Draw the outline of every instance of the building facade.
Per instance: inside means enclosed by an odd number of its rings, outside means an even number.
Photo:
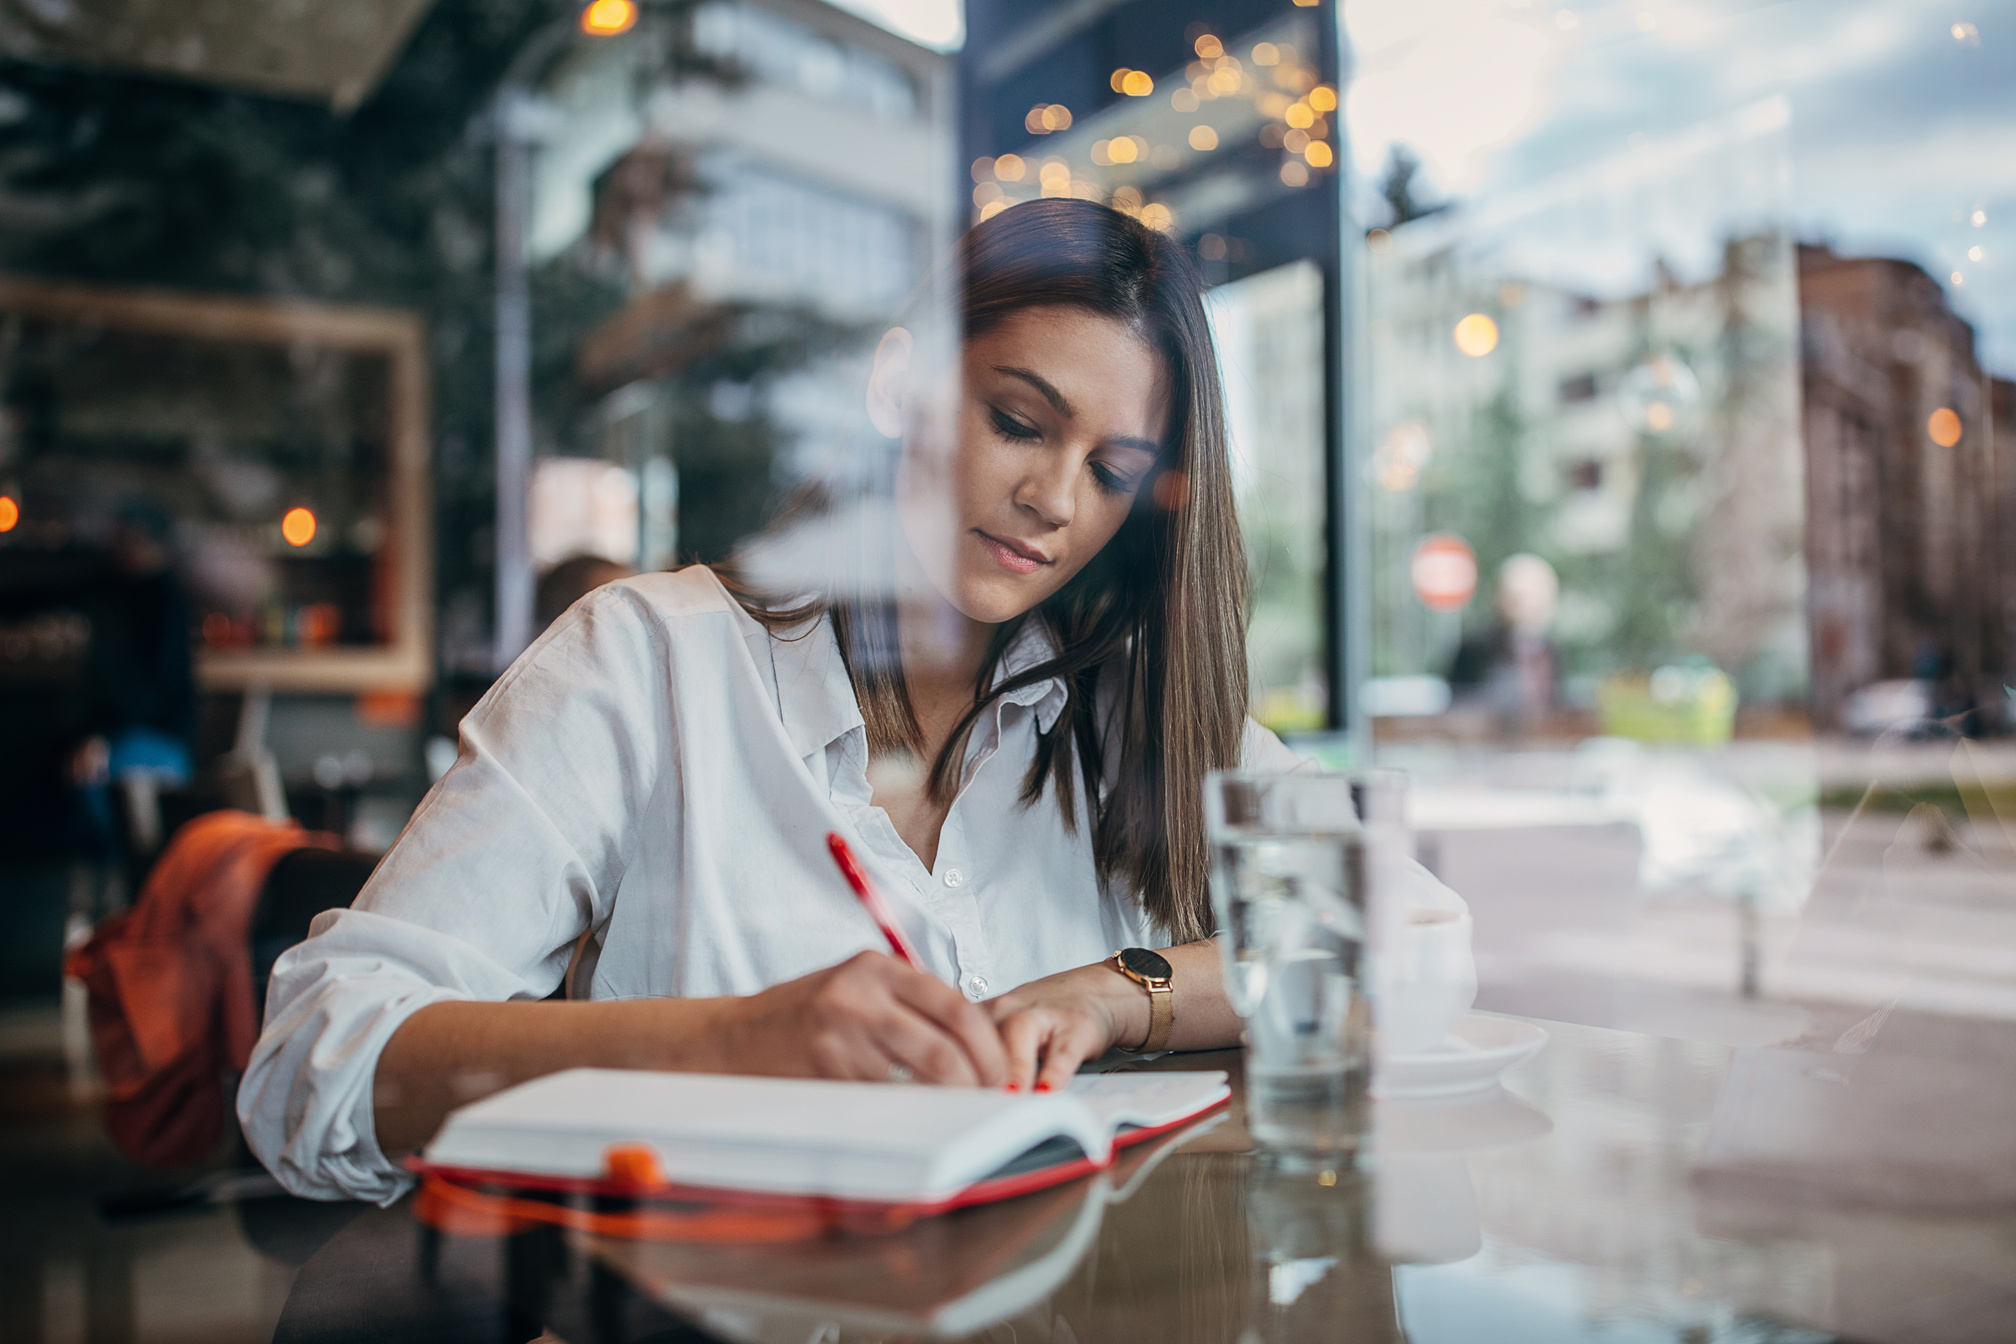
[[[1814,653],[1813,709],[1818,723],[1836,724],[1850,695],[1873,682],[1911,678],[1932,682],[1936,710],[1953,715],[1973,707],[1998,726],[2011,657],[2009,535],[2016,442],[2009,419],[2016,386],[1984,374],[1975,357],[1973,329],[1951,310],[1943,288],[1916,265],[1897,259],[1838,256],[1822,246],[1799,248],[1804,433],[1807,451],[1809,607]]]

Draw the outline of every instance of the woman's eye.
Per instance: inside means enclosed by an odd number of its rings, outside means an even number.
[[[1104,464],[1094,462],[1091,466],[1096,481],[1101,488],[1111,493],[1120,494],[1125,492],[1132,486],[1127,477]]]
[[[1007,414],[998,408],[990,408],[990,416],[997,431],[1008,437],[1025,440],[1040,437],[1041,431]]]

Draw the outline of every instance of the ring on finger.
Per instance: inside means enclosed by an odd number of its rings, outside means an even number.
[[[888,1083],[897,1084],[909,1082],[913,1076],[913,1071],[909,1066],[897,1061],[892,1061],[888,1067],[887,1078]]]

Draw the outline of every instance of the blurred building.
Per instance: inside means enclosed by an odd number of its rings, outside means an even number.
[[[1834,724],[1849,694],[1874,682],[1912,678],[1935,682],[1939,709],[1995,706],[2011,663],[2009,526],[2016,461],[2016,386],[1984,374],[1976,359],[1973,329],[1950,309],[1944,288],[1914,264],[1895,258],[1841,257],[1824,247],[1802,246],[1798,253],[1803,334],[1803,415],[1808,467],[1808,548],[1816,719]]]
[[[1568,704],[1588,708],[1599,679],[1703,657],[1740,679],[1751,702],[1796,702],[1805,690],[1799,542],[1803,507],[1797,421],[1792,260],[1786,235],[1775,230],[1725,239],[1683,269],[1656,253],[1639,261],[1652,283],[1625,285],[1593,268],[1583,276],[1529,240],[1549,235],[1551,214],[1615,211],[1621,202],[1572,190],[1511,224],[1436,217],[1375,237],[1371,284],[1374,426],[1371,456],[1376,675],[1447,674],[1461,641],[1495,620],[1484,591],[1459,615],[1426,610],[1411,591],[1409,556],[1424,534],[1452,531],[1469,542],[1485,575],[1517,553],[1540,555],[1560,573],[1561,593],[1552,629]]]
[[[681,559],[716,559],[765,517],[780,492],[807,475],[873,469],[878,450],[859,411],[860,368],[871,345],[960,223],[944,185],[952,169],[950,60],[819,0],[711,0],[683,13],[645,14],[634,31],[615,41],[574,45],[543,80],[538,107],[546,124],[534,167],[528,251],[545,280],[533,316],[560,354],[537,392],[540,453],[599,457],[632,473],[639,504],[637,567],[660,568]]]

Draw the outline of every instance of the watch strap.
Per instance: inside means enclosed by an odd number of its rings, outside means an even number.
[[[1152,1053],[1166,1050],[1173,1031],[1173,987],[1167,984],[1146,986],[1149,994],[1151,1019],[1147,1037],[1134,1053]]]

